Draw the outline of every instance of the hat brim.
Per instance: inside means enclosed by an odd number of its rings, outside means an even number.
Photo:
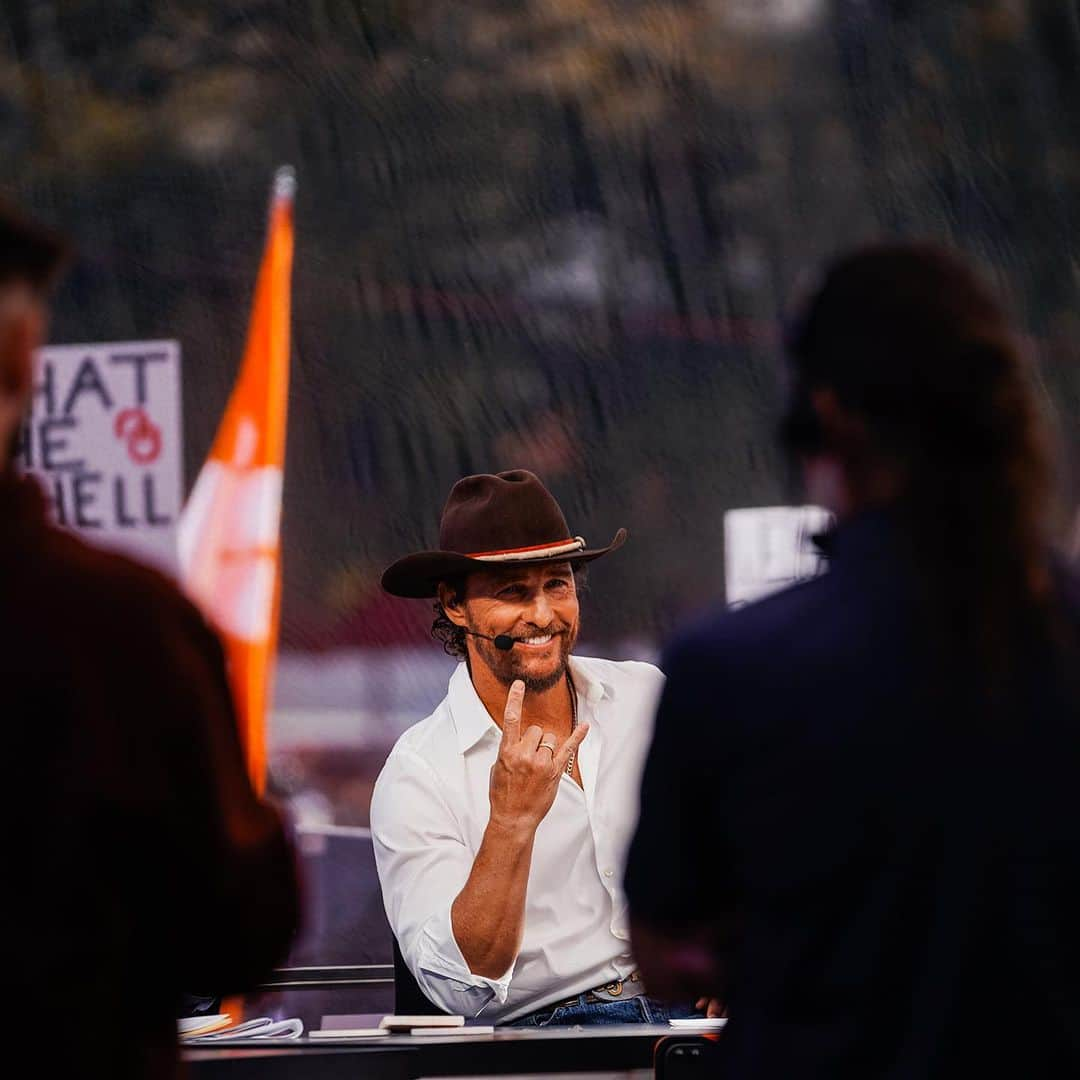
[[[536,566],[570,562],[576,564],[590,562],[622,547],[628,536],[628,531],[621,527],[606,547],[536,559],[507,560],[496,562],[472,558],[458,553],[438,550],[415,553],[399,559],[385,570],[381,579],[382,589],[393,595],[406,598],[435,598],[440,582],[472,572],[510,566]]]

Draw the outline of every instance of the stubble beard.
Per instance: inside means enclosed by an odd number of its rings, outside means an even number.
[[[516,679],[524,682],[527,693],[543,693],[556,687],[567,673],[569,657],[577,638],[577,627],[558,633],[560,654],[559,662],[551,673],[538,677],[519,670],[513,650],[505,651],[497,649],[493,643],[482,638],[474,638],[477,653],[494,676],[508,689]]]

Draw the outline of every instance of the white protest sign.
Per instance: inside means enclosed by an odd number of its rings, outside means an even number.
[[[828,511],[816,506],[770,507],[733,510],[724,514],[725,572],[726,595],[729,607],[736,607],[761,598],[793,583],[815,576],[824,569],[824,560],[812,539],[828,528],[832,519]]]
[[[182,459],[180,349],[175,340],[43,347],[38,352],[32,411],[20,435],[16,460],[24,471],[38,477],[49,500],[56,523],[77,532],[88,541],[120,550],[173,573],[176,568],[176,524],[182,501]]]

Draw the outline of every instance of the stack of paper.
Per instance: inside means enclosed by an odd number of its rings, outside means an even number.
[[[299,1018],[293,1018],[276,1021],[269,1017],[258,1017],[236,1025],[223,1026],[219,1025],[208,1030],[196,1030],[195,1032],[180,1030],[181,1039],[185,1044],[198,1043],[213,1043],[239,1039],[298,1039],[303,1033],[303,1023]],[[178,1025],[185,1022],[178,1020]]]
[[[225,1028],[232,1024],[232,1017],[228,1014],[210,1014],[183,1018],[177,1020],[178,1035],[182,1038],[200,1036]]]
[[[380,1028],[400,1032],[408,1031],[413,1032],[420,1029],[452,1029],[463,1028],[465,1021],[464,1016],[439,1015],[388,1015],[383,1017],[380,1023]]]
[[[689,1030],[704,1031],[719,1030],[725,1027],[727,1023],[727,1017],[711,1018],[690,1018],[670,1019],[669,1023],[671,1027]]]
[[[310,1033],[311,1039],[351,1039],[372,1038],[394,1034],[409,1034],[415,1036],[434,1036],[489,1035],[495,1033],[492,1025],[465,1025],[465,1018],[461,1016],[436,1015],[428,1016],[415,1015],[411,1016],[389,1015],[382,1018],[379,1028],[350,1028],[318,1030]]]

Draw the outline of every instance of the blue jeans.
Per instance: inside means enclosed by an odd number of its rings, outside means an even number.
[[[664,1003],[644,995],[617,1001],[587,1003],[583,993],[574,1004],[543,1008],[513,1021],[509,1026],[529,1027],[647,1023],[665,1023],[670,1019],[705,1016],[703,1011],[695,1009],[691,1003]]]

